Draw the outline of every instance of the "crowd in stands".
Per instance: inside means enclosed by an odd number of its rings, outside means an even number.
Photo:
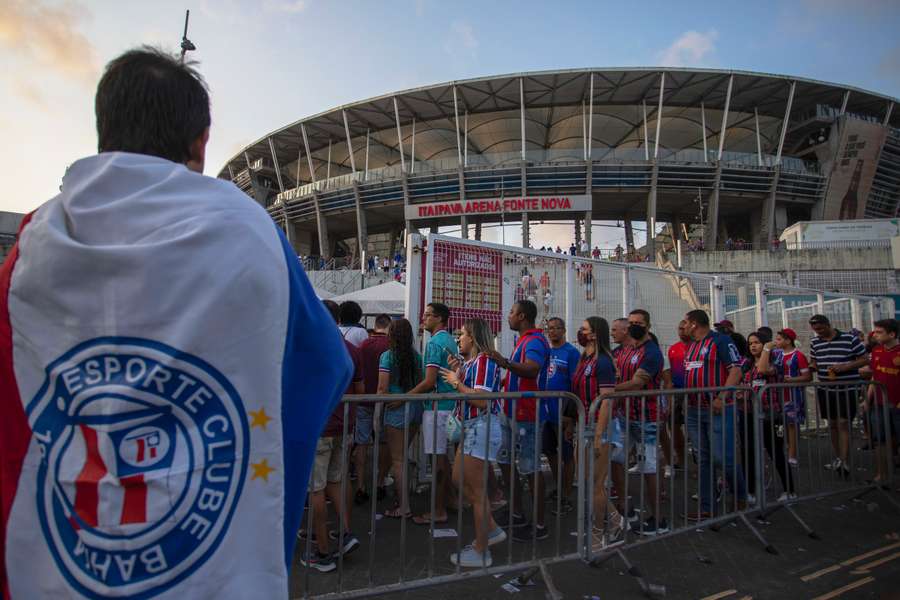
[[[517,335],[514,349],[507,357],[494,348],[495,333],[483,319],[469,318],[455,331],[449,330],[451,308],[438,302],[426,305],[421,324],[430,337],[420,356],[411,322],[379,315],[371,332],[362,327],[359,305],[326,303],[334,315],[357,370],[347,393],[432,394],[426,401],[386,402],[376,489],[367,489],[367,456],[373,442],[373,405],[359,404],[345,430],[352,438],[355,481],[345,499],[338,496],[339,482],[349,474],[340,465],[344,406],[338,406],[319,443],[311,487],[310,507],[316,512],[315,550],[302,556],[302,563],[322,571],[334,570],[338,553],[350,554],[361,542],[349,531],[325,532],[326,496],[348,525],[351,504],[364,504],[375,494],[385,520],[408,519],[414,524],[433,527],[448,522],[449,511],[470,510],[476,538],[449,561],[467,568],[492,565],[491,547],[506,540],[538,542],[550,536],[545,511],[546,486],[535,444],[563,485],[552,492],[554,514],[570,512],[576,504],[573,489],[576,456],[583,455],[573,431],[580,417],[598,400],[594,435],[593,544],[606,549],[622,542],[629,530],[642,537],[667,533],[671,518],[700,522],[722,511],[717,497],[728,493],[739,510],[757,503],[755,454],[747,451],[758,431],[778,475],[781,502],[796,498],[799,466],[812,455],[798,451],[800,427],[808,415],[804,387],[768,389],[760,399],[756,419],[749,394],[732,391],[705,393],[690,391],[706,387],[746,386],[758,391],[765,384],[854,381],[864,376],[886,387],[816,388],[817,414],[828,419],[832,454],[824,468],[844,477],[850,476],[850,423],[861,410],[878,459],[877,479],[886,480],[895,450],[885,440],[900,438],[900,348],[896,319],[877,320],[869,338],[835,329],[825,315],[814,315],[808,322],[814,336],[808,349],[798,349],[795,330],[762,327],[743,336],[729,320],[713,324],[704,310],[691,310],[676,324],[655,324],[649,311],[637,309],[610,322],[594,315],[577,324],[571,336],[563,319],[554,315],[538,320],[538,307],[530,297],[518,299],[507,316],[507,327]],[[436,456],[434,512],[413,511],[406,467],[419,436],[429,463]],[[683,515],[668,514],[658,486],[678,469],[688,468],[691,460],[697,473],[696,494]],[[435,400],[433,393],[533,392],[549,390],[573,392],[582,405],[550,399]],[[662,351],[653,329],[675,326],[679,342]],[[627,501],[622,491],[629,473],[643,478],[643,492]],[[673,389],[669,396],[623,397],[623,393]],[[515,491],[512,504],[505,495],[512,484]],[[533,287],[526,272],[525,293]],[[502,478],[484,465],[495,464]],[[463,505],[457,502],[461,480]],[[393,492],[384,486],[393,478]]]

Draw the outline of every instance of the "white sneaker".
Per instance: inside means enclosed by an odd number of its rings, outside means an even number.
[[[748,506],[755,506],[757,503],[757,498],[752,494],[747,493],[746,498],[746,502]]]
[[[628,469],[628,473],[631,474],[637,474],[641,473],[640,466],[640,464],[636,464],[636,465]]]
[[[788,462],[791,467],[796,468],[799,466],[799,462],[797,458],[788,458]]]
[[[673,474],[673,470],[671,466],[667,464],[664,468],[664,478],[671,478]]]
[[[490,551],[486,550],[483,554],[478,552],[471,544],[462,549],[460,553],[451,553],[450,558],[450,562],[455,565],[468,568],[492,567],[492,557]]]
[[[783,492],[777,499],[777,502],[780,503],[786,502],[791,500],[795,500],[798,496],[795,494],[788,494],[787,492]]]
[[[488,534],[487,543],[489,547],[498,544],[502,543],[507,540],[507,534],[502,528],[498,527],[492,531]]]

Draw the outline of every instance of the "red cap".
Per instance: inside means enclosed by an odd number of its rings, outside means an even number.
[[[786,328],[778,332],[778,334],[789,339],[793,342],[797,340],[797,335],[795,331],[789,328]]]

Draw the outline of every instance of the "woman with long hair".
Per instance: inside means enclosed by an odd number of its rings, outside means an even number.
[[[454,415],[463,426],[463,443],[458,446],[453,468],[453,480],[457,487],[462,487],[466,500],[472,505],[476,539],[459,553],[452,553],[450,561],[464,567],[489,567],[493,564],[489,547],[507,539],[506,532],[496,524],[490,510],[486,486],[487,462],[495,462],[502,443],[502,402],[498,399],[457,401]],[[494,350],[493,335],[488,324],[483,319],[469,319],[463,324],[458,342],[460,351],[465,361],[461,366],[455,358],[450,361],[458,370],[442,369],[441,375],[458,393],[471,394],[500,391],[500,369],[490,354]]]
[[[795,347],[797,335],[792,329],[786,328],[776,333],[774,342],[767,343],[765,348],[781,350],[778,354],[772,356],[780,378],[785,383],[802,383],[812,381],[812,375],[807,357]],[[806,412],[805,399],[806,387],[795,387],[782,389],[782,399],[784,420],[788,443],[788,462],[793,467],[798,466],[798,437],[800,425],[805,423]]]
[[[401,318],[392,322],[388,332],[389,342],[389,349],[380,356],[379,367],[378,394],[403,394],[414,388],[422,379],[422,361],[420,355],[413,349],[414,338],[412,326],[407,319]],[[394,507],[384,513],[387,518],[403,518],[411,516],[406,479],[406,465],[404,459],[404,430],[409,429],[407,440],[413,439],[415,426],[422,418],[422,404],[419,400],[409,402],[390,402],[386,404],[384,415],[385,432],[390,453],[396,493]]]
[[[597,419],[597,431],[601,435],[595,435],[594,451],[594,483],[593,488],[594,522],[592,542],[599,545],[598,549],[623,542],[627,521],[609,500],[607,489],[607,479],[609,474],[611,445],[621,447],[621,435],[614,431],[611,439],[607,430],[611,422],[614,430],[618,422],[610,419],[611,401],[603,400]],[[573,392],[580,397],[587,415],[591,404],[599,395],[602,388],[615,386],[616,380],[616,368],[610,345],[609,325],[604,318],[593,316],[584,320],[577,334],[579,344],[584,349],[572,382]],[[579,448],[578,456],[583,458],[586,454]]]
[[[746,461],[748,490],[752,495],[765,494],[765,490],[755,490],[755,454],[753,450],[753,440],[757,439],[756,430],[757,423],[761,424],[761,436],[767,453],[774,464],[779,476],[784,492],[778,500],[782,501],[794,496],[794,484],[792,474],[786,465],[786,458],[783,438],[777,435],[776,429],[781,422],[781,404],[778,400],[779,390],[771,389],[763,392],[759,408],[761,421],[754,421],[752,405],[748,402],[742,414],[745,422],[741,428],[742,441],[747,457]],[[774,365],[770,358],[771,348],[767,348],[768,337],[758,332],[748,334],[747,340],[752,366],[744,376],[744,384],[750,386],[756,394],[764,385],[779,383],[780,378]]]

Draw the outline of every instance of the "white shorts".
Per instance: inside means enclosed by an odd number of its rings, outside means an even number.
[[[435,411],[426,410],[423,415],[422,422],[422,432],[424,444],[424,450],[426,454],[446,454],[448,442],[447,433],[447,421],[452,411],[445,411],[441,410]],[[435,432],[435,414],[437,414],[437,446],[436,451],[434,438]]]

